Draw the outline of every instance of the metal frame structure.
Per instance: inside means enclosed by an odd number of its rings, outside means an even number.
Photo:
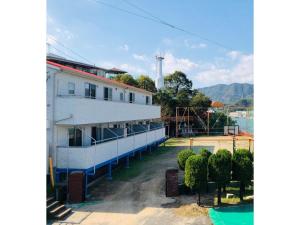
[[[175,134],[176,137],[178,137],[180,133],[179,130],[182,123],[188,124],[187,125],[187,133],[189,137],[190,135],[194,133],[190,130],[194,128],[191,128],[190,124],[191,120],[196,121],[200,123],[205,132],[208,136],[213,133],[212,129],[213,130],[220,117],[221,116],[218,117],[214,123],[215,124],[210,124],[210,114],[217,112],[222,112],[226,115],[227,119],[226,126],[229,126],[229,115],[230,111],[237,109],[246,109],[246,114],[249,114],[249,107],[244,107],[232,106],[228,105],[230,106],[218,107],[189,107],[191,106],[183,107],[176,107],[175,124],[176,129]],[[197,111],[201,110],[202,109],[203,109],[202,113],[206,114],[206,118],[201,118],[201,114],[200,116]]]

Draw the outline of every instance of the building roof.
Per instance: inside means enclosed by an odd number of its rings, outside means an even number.
[[[106,72],[110,71],[109,70],[104,68],[98,67],[94,65],[84,63],[67,59],[54,54],[48,54],[47,56],[47,60],[57,63],[65,63],[70,64],[75,66],[79,66],[90,69],[97,69],[104,70]]]
[[[127,71],[121,70],[117,68],[114,67],[110,69],[107,71],[113,73],[118,74],[122,74],[127,73]]]
[[[130,89],[133,90],[147,94],[151,94],[152,95],[153,93],[146,90],[122,83],[118,81],[109,79],[101,76],[98,76],[94,74],[83,71],[67,66],[62,65],[58,63],[57,63],[47,60],[47,64],[60,68],[61,70],[70,72],[83,77],[101,81],[105,83],[118,86],[126,89]]]

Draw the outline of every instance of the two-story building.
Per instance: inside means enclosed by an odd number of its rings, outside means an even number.
[[[86,177],[86,182],[96,174],[97,170],[105,167],[108,172],[108,176],[111,176],[111,169],[113,164],[117,164],[120,159],[126,159],[151,147],[156,146],[165,140],[165,129],[160,119],[161,107],[152,104],[152,93],[148,91],[131,86],[106,78],[105,73],[105,69],[85,64],[77,63],[73,61],[64,63],[47,57],[47,156],[52,158],[56,181],[60,180],[61,174],[65,174],[75,170],[85,171]]]

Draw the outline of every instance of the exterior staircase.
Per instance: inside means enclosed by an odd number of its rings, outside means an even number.
[[[62,204],[58,201],[56,201],[54,196],[52,197],[48,197],[47,200],[47,219],[56,219],[61,220],[63,219],[72,212],[72,210],[71,208],[67,208],[64,204]]]

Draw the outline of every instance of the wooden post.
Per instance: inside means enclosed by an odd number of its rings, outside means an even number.
[[[209,111],[207,112],[208,114],[208,120],[207,125],[208,123],[207,128],[207,134],[209,137],[209,119],[210,119],[209,115],[210,115]]]
[[[193,138],[190,138],[190,150],[192,148],[193,144]]]

